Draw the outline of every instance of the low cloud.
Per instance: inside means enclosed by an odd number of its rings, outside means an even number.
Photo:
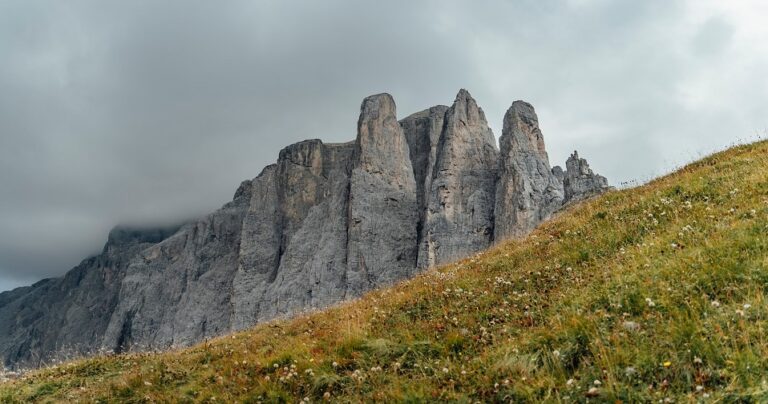
[[[119,223],[168,223],[209,212],[229,200],[241,180],[254,177],[286,145],[309,137],[339,142],[353,139],[359,104],[365,95],[386,91],[395,96],[400,117],[436,104],[450,104],[459,88],[468,88],[483,107],[498,137],[504,110],[516,99],[526,99],[536,105],[553,164],[561,164],[575,147],[614,184],[657,175],[698,156],[768,129],[768,85],[764,79],[768,58],[761,48],[768,35],[760,18],[767,10],[758,2],[728,6],[721,2],[683,1],[610,2],[606,1],[437,2],[247,1],[216,2],[198,1],[76,1],[68,2],[13,0],[0,3],[0,228],[0,290],[63,273],[87,255],[99,251],[109,229]]]

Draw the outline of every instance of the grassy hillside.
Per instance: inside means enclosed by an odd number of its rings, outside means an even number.
[[[523,240],[509,242],[458,263],[427,272],[414,279],[329,310],[288,321],[277,321],[184,350],[162,354],[124,355],[86,360],[40,371],[16,381],[0,385],[0,402],[53,401],[209,402],[334,401],[586,401],[768,401],[768,160],[768,142],[762,142],[721,152],[640,188],[611,193],[571,208]]]

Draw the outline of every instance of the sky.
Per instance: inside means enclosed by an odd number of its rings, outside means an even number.
[[[111,227],[120,224],[166,224],[212,212],[230,199],[241,180],[255,177],[288,144],[312,137],[331,142],[354,140],[360,102],[365,96],[382,92],[393,94],[400,118],[437,104],[450,104],[460,88],[468,89],[483,109],[498,138],[504,111],[518,98],[536,106],[552,165],[562,165],[574,148],[614,185],[647,180],[713,151],[768,134],[768,49],[768,3],[761,1],[664,0],[378,1],[305,0],[215,1],[3,0],[0,4],[0,291],[62,274],[87,256],[99,252]]]

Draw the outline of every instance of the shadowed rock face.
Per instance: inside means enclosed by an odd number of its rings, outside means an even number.
[[[143,250],[174,233],[179,227],[148,229],[119,227],[111,231],[102,253],[84,260],[61,278],[43,280],[29,287],[24,287],[0,294],[0,354],[6,366],[35,367],[52,363],[56,360],[77,357],[97,353],[101,346],[101,341],[114,308],[118,302],[118,294],[126,273],[127,264]]]
[[[420,217],[420,222],[423,222],[427,204],[427,195],[431,188],[434,166],[437,159],[438,144],[445,124],[445,115],[449,107],[440,105],[411,115],[400,121],[409,146],[409,153],[417,188],[417,200]]]
[[[591,172],[586,162],[575,154],[567,161],[565,172],[557,166],[551,170],[533,106],[518,100],[505,115],[500,153],[482,110],[466,90],[460,91],[451,107],[436,106],[397,121],[395,103],[388,93],[368,97],[362,102],[356,140],[341,144],[325,144],[319,140],[308,140],[283,148],[275,164],[266,167],[258,177],[241,183],[232,200],[217,211],[181,227],[166,229],[135,229],[120,227],[112,231],[102,253],[85,261],[62,277],[0,294],[0,354],[5,365],[12,368],[38,366],[53,359],[87,355],[95,352],[158,349],[190,344],[269,319],[329,305],[411,276],[419,270],[461,258],[504,238],[524,235],[566,202],[579,200],[607,189],[605,178]]]

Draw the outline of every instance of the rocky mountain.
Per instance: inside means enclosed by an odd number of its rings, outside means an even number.
[[[6,368],[33,367],[59,359],[105,351],[154,350],[190,344],[269,319],[329,305],[411,276],[423,269],[462,258],[505,238],[522,236],[566,204],[607,190],[607,182],[574,153],[564,169],[550,167],[536,113],[531,105],[517,100],[506,113],[499,149],[481,108],[466,90],[460,90],[452,106],[436,106],[397,121],[395,102],[388,93],[367,97],[362,103],[355,141],[330,145],[314,139],[292,144],[281,151],[276,164],[268,166],[254,179],[242,182],[232,201],[205,217],[173,229],[114,229],[102,253],[87,259],[64,276],[0,294],[0,355]]]

